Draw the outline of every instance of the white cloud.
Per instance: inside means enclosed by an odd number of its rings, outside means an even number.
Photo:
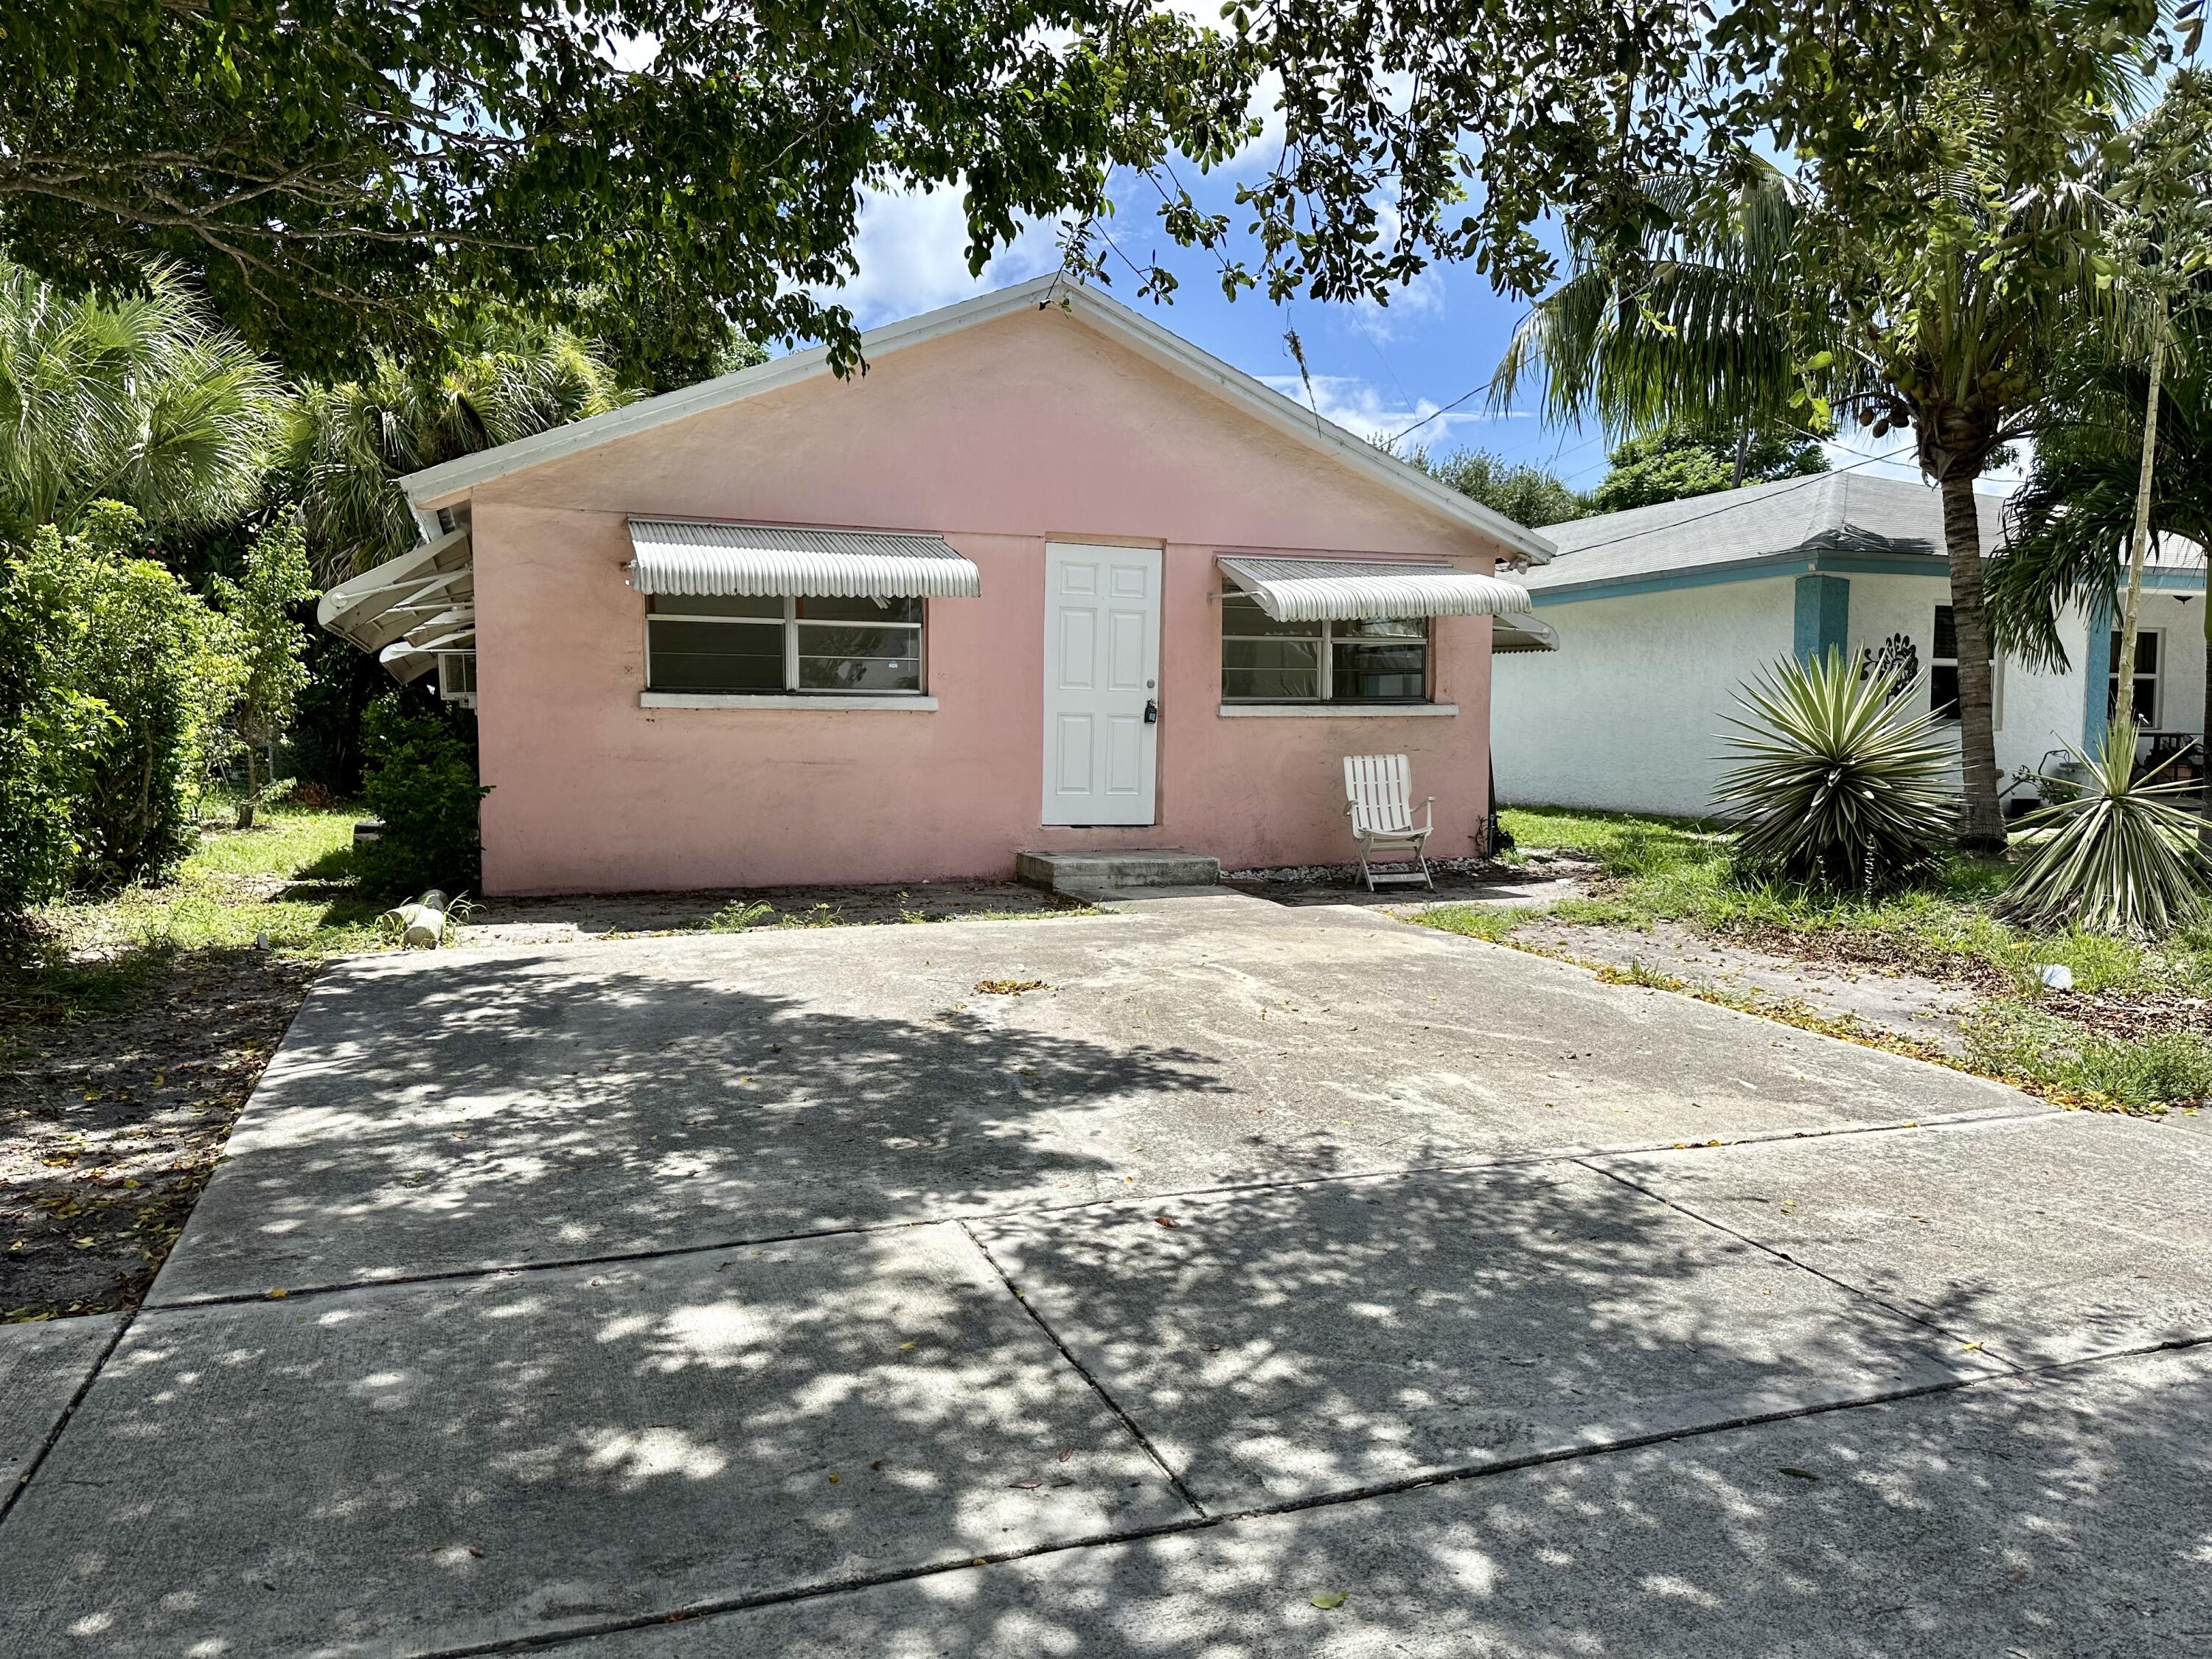
[[[1420,272],[1393,295],[1387,307],[1371,297],[1363,296],[1352,305],[1352,325],[1378,344],[1396,339],[1403,325],[1415,319],[1442,315],[1445,306],[1444,284],[1440,272],[1432,267]]]
[[[942,185],[928,191],[865,192],[854,246],[858,272],[842,287],[813,289],[817,298],[848,305],[863,328],[916,314],[1049,271],[1059,264],[1055,224],[1043,221],[1024,227],[1012,243],[998,250],[980,276],[970,275],[964,253],[968,238],[961,191]]]
[[[1518,411],[1494,412],[1477,405],[1441,412],[1437,401],[1419,398],[1408,407],[1403,394],[1387,394],[1371,383],[1354,376],[1314,375],[1310,397],[1303,377],[1294,374],[1259,376],[1262,382],[1305,407],[1315,409],[1322,418],[1365,438],[1391,438],[1423,422],[1407,443],[1407,448],[1438,447],[1459,426],[1533,419],[1532,416]]]

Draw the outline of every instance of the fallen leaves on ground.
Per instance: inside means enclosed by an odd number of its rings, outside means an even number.
[[[988,979],[977,981],[973,988],[979,994],[999,995],[1018,995],[1029,992],[1048,988],[1046,982],[1041,980]]]

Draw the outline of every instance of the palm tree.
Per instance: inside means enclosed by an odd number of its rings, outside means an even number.
[[[284,405],[275,372],[240,340],[216,325],[173,270],[155,267],[137,294],[69,297],[14,264],[0,262],[0,538],[21,540],[35,526],[50,523],[69,534],[91,502],[107,498],[134,507],[149,528],[201,528],[236,517],[256,498]]]
[[[596,345],[562,328],[503,318],[459,327],[447,337],[441,360],[426,366],[380,352],[362,379],[302,391],[291,423],[290,459],[300,477],[305,519],[319,580],[332,585],[405,550],[416,540],[416,528],[397,480],[408,473],[615,408],[639,395],[621,386]]]
[[[2091,342],[2074,358],[2069,385],[2078,418],[2041,436],[2029,478],[2009,502],[2007,547],[1990,566],[1989,600],[1993,637],[2002,648],[2034,665],[2067,666],[2058,620],[2069,604],[2094,614],[2115,614],[2129,571],[2131,536],[2137,510],[2148,391],[2148,368]],[[2212,550],[2212,321],[2200,313],[2177,319],[2159,394],[2155,453],[2147,514],[2148,544],[2158,553],[2176,538]],[[2212,776],[2208,776],[2200,838],[2212,852]],[[2212,731],[2212,675],[2206,687],[2206,731]],[[2204,623],[2212,647],[2212,609]]]
[[[2111,302],[2098,281],[2093,235],[2100,210],[2092,192],[2063,181],[2010,192],[1985,168],[1972,104],[1961,99],[1948,129],[1952,139],[1930,155],[1921,222],[1878,234],[1837,223],[1811,191],[1766,164],[1750,164],[1734,188],[1716,194],[1687,179],[1660,179],[1645,187],[1649,229],[1636,249],[1577,244],[1569,281],[1535,307],[1514,339],[1492,386],[1503,404],[1528,374],[1541,372],[1550,416],[1573,420],[1593,410],[1613,430],[1650,432],[1671,422],[1758,428],[1792,419],[1811,426],[1832,410],[1854,415],[1877,436],[1909,430],[1921,470],[1939,485],[1960,657],[1960,705],[1966,809],[1961,846],[1987,851],[2004,846],[1992,718],[1992,680],[1974,480],[2008,445],[2050,426],[2055,414],[2049,366],[2053,340]]]

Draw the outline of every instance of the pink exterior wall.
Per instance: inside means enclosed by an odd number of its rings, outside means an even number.
[[[1346,860],[1340,758],[1347,752],[1407,751],[1418,793],[1438,796],[1433,856],[1462,856],[1474,848],[1486,810],[1490,667],[1486,619],[1442,619],[1436,624],[1435,694],[1457,717],[1224,718],[1219,712],[1218,550],[1457,556],[1462,569],[1490,570],[1495,545],[1274,432],[1056,311],[1021,313],[881,358],[857,381],[816,379],[493,482],[472,496],[486,891],[512,894],[1009,876],[1020,849],[1180,847],[1218,855],[1227,867]],[[629,514],[936,532],[980,567],[983,597],[927,605],[927,687],[936,713],[642,708],[644,602],[624,580]],[[1135,830],[1041,828],[1043,549],[1046,539],[1164,545],[1158,823]]]

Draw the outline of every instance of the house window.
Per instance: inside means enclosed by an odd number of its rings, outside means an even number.
[[[2133,721],[2140,726],[2156,727],[2160,635],[2158,630],[2139,629],[2136,638],[2136,656],[2130,706]],[[2108,719],[2118,710],[2119,694],[2118,665],[2122,650],[2122,634],[2115,629],[2111,635],[2107,709]]]
[[[1958,652],[1953,606],[1939,605],[1935,608],[1933,644],[1930,659],[1929,687],[1932,710],[1939,720],[1954,721],[1960,720]]]
[[[1428,697],[1429,622],[1424,617],[1292,622],[1273,620],[1248,595],[1230,591],[1222,596],[1224,702],[1422,702]]]
[[[1929,676],[1930,706],[1937,720],[1959,722],[1959,664],[1954,610],[1949,605],[1935,606],[1932,647]],[[1990,655],[1992,726],[2002,731],[2004,722],[2005,679],[2003,662],[1993,647]]]
[[[650,690],[694,693],[782,695],[786,694],[907,695],[921,691],[922,601],[919,599],[709,597],[656,595],[648,599],[647,685]]]

